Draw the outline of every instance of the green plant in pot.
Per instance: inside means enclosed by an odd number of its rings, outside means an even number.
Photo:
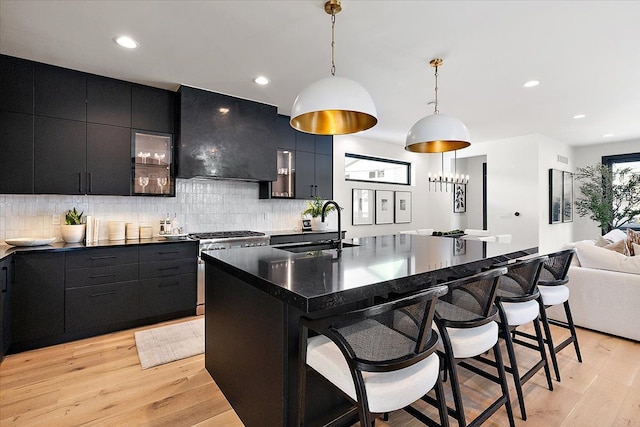
[[[75,243],[82,242],[85,236],[86,224],[83,223],[83,212],[78,213],[75,207],[73,209],[69,210],[65,214],[65,224],[61,226],[62,238],[67,243]]]
[[[577,213],[581,216],[587,216],[598,223],[603,234],[631,221],[640,214],[640,175],[629,168],[623,168],[615,171],[598,162],[597,164],[577,169],[575,176],[579,184],[580,195],[575,202]]]
[[[322,223],[322,209],[325,202],[323,199],[316,195],[312,200],[308,201],[307,207],[302,213],[303,216],[306,215],[311,217],[312,221],[312,230],[323,230],[327,228],[328,223],[326,222]],[[333,205],[329,205],[325,211],[325,215],[335,210],[335,207]]]

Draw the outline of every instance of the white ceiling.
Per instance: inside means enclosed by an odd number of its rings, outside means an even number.
[[[613,141],[640,140],[640,1],[382,1],[342,0],[343,10],[336,18],[336,74],[356,80],[369,90],[377,106],[379,123],[361,136],[402,144],[407,132],[418,119],[432,112],[434,77],[428,61],[436,56],[445,59],[439,73],[440,112],[460,117],[470,130],[473,143],[533,133],[539,133],[575,146]],[[0,53],[173,90],[183,84],[277,105],[280,113],[288,114],[298,92],[312,82],[330,74],[330,18],[323,10],[324,0],[256,1],[24,1],[0,0]],[[137,50],[125,50],[112,41],[113,37],[126,33],[141,43]],[[265,87],[256,86],[251,79],[261,73],[271,78],[271,84]],[[537,88],[524,89],[522,83],[534,79],[542,82]],[[579,121],[571,117],[579,112],[587,116]]]

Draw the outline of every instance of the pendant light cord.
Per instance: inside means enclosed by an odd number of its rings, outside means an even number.
[[[438,103],[438,67],[436,64],[435,69],[435,105],[434,114],[439,114]]]
[[[332,9],[331,18],[332,27],[331,32],[331,75],[335,77],[335,21],[335,11],[336,10]]]

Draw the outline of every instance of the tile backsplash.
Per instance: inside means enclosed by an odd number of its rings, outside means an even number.
[[[60,225],[53,225],[54,216],[58,216],[60,223],[64,223],[64,212],[74,207],[88,215],[100,218],[100,240],[108,239],[108,221],[117,220],[152,225],[154,235],[159,233],[159,222],[168,212],[173,220],[174,212],[180,224],[188,232],[204,231],[243,230],[263,231],[300,229],[302,212],[307,204],[305,200],[259,200],[258,195],[258,183],[238,181],[195,179],[178,179],[176,185],[176,198],[107,196],[23,195],[0,195],[0,244],[7,238],[24,237],[55,237],[61,241]]]

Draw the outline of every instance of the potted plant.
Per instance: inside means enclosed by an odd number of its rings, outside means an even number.
[[[62,238],[67,243],[77,243],[83,241],[85,234],[86,224],[82,223],[83,212],[78,213],[75,207],[71,210],[68,210],[65,215],[65,223],[61,226]]]
[[[317,231],[326,230],[328,226],[328,222],[322,222],[322,209],[325,202],[319,196],[315,196],[313,200],[308,201],[307,209],[302,212],[302,216],[306,215],[311,217],[312,225],[312,230]],[[333,205],[329,205],[325,211],[325,215],[335,210],[335,208]]]
[[[598,223],[604,234],[631,221],[640,214],[640,174],[636,173],[630,168],[625,168],[614,171],[604,164],[598,163],[597,164],[577,169],[575,176],[580,183],[579,188],[581,195],[575,202],[577,213],[581,216],[587,216]]]

